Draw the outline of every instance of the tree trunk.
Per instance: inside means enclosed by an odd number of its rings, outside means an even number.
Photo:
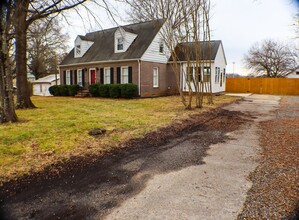
[[[16,38],[15,37],[16,45],[16,70],[17,92],[17,102],[16,107],[24,109],[29,108],[35,108],[35,107],[30,98],[30,92],[27,79],[26,54],[27,40],[26,35],[28,27],[26,22],[27,8],[28,10],[29,0],[22,0],[21,2],[20,0],[16,9],[16,13],[18,17],[15,24]]]
[[[9,122],[16,122],[18,119],[16,114],[15,111],[13,95],[13,91],[12,74],[11,69],[9,63],[9,55],[7,35],[6,31],[8,31],[1,28],[0,29],[0,33],[1,37],[0,42],[1,44],[0,53],[0,98],[1,96],[0,103],[0,123]]]

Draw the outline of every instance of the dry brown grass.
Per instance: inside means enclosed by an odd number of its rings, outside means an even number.
[[[178,96],[144,99],[122,100],[118,100],[94,98],[88,98],[82,99],[76,98],[54,97],[32,97],[34,104],[39,108],[28,110],[18,110],[17,113],[20,119],[20,123],[0,125],[0,182],[6,181],[24,174],[38,171],[49,165],[76,155],[93,154],[102,154],[116,147],[121,147],[123,143],[133,138],[142,137],[147,133],[168,125],[175,121],[185,119],[191,115],[207,111],[220,105],[234,101],[237,98],[226,96],[216,96],[214,99],[215,104],[211,106],[206,105],[201,109],[194,109],[189,111],[185,111]],[[93,128],[103,128],[107,130],[106,134],[99,138],[95,138],[88,135],[88,131]]]

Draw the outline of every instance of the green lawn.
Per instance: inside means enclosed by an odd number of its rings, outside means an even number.
[[[25,173],[41,170],[45,166],[60,160],[65,159],[73,155],[81,155],[89,153],[96,154],[100,154],[120,145],[130,139],[136,137],[141,137],[146,133],[161,127],[168,125],[175,120],[179,120],[187,117],[191,114],[195,114],[218,106],[220,104],[233,101],[236,97],[220,96],[214,97],[215,105],[206,107],[202,109],[195,109],[191,111],[185,111],[178,96],[147,99],[119,100],[91,98],[39,97],[32,97],[33,102],[39,108],[28,110],[18,110],[17,112],[20,122],[13,124],[8,124],[0,125],[0,183],[9,179],[17,177]],[[108,133],[100,138],[95,138],[88,135],[88,131],[93,128],[106,128]]]

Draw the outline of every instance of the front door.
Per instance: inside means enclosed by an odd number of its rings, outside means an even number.
[[[90,70],[90,80],[91,84],[95,84],[96,80],[96,71],[94,70]]]

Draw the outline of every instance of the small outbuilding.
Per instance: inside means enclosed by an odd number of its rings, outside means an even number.
[[[51,96],[51,94],[49,92],[49,88],[54,85],[59,85],[60,83],[60,76],[58,75],[53,74],[45,77],[41,78],[37,80],[32,81],[33,93],[33,95],[42,96]]]

